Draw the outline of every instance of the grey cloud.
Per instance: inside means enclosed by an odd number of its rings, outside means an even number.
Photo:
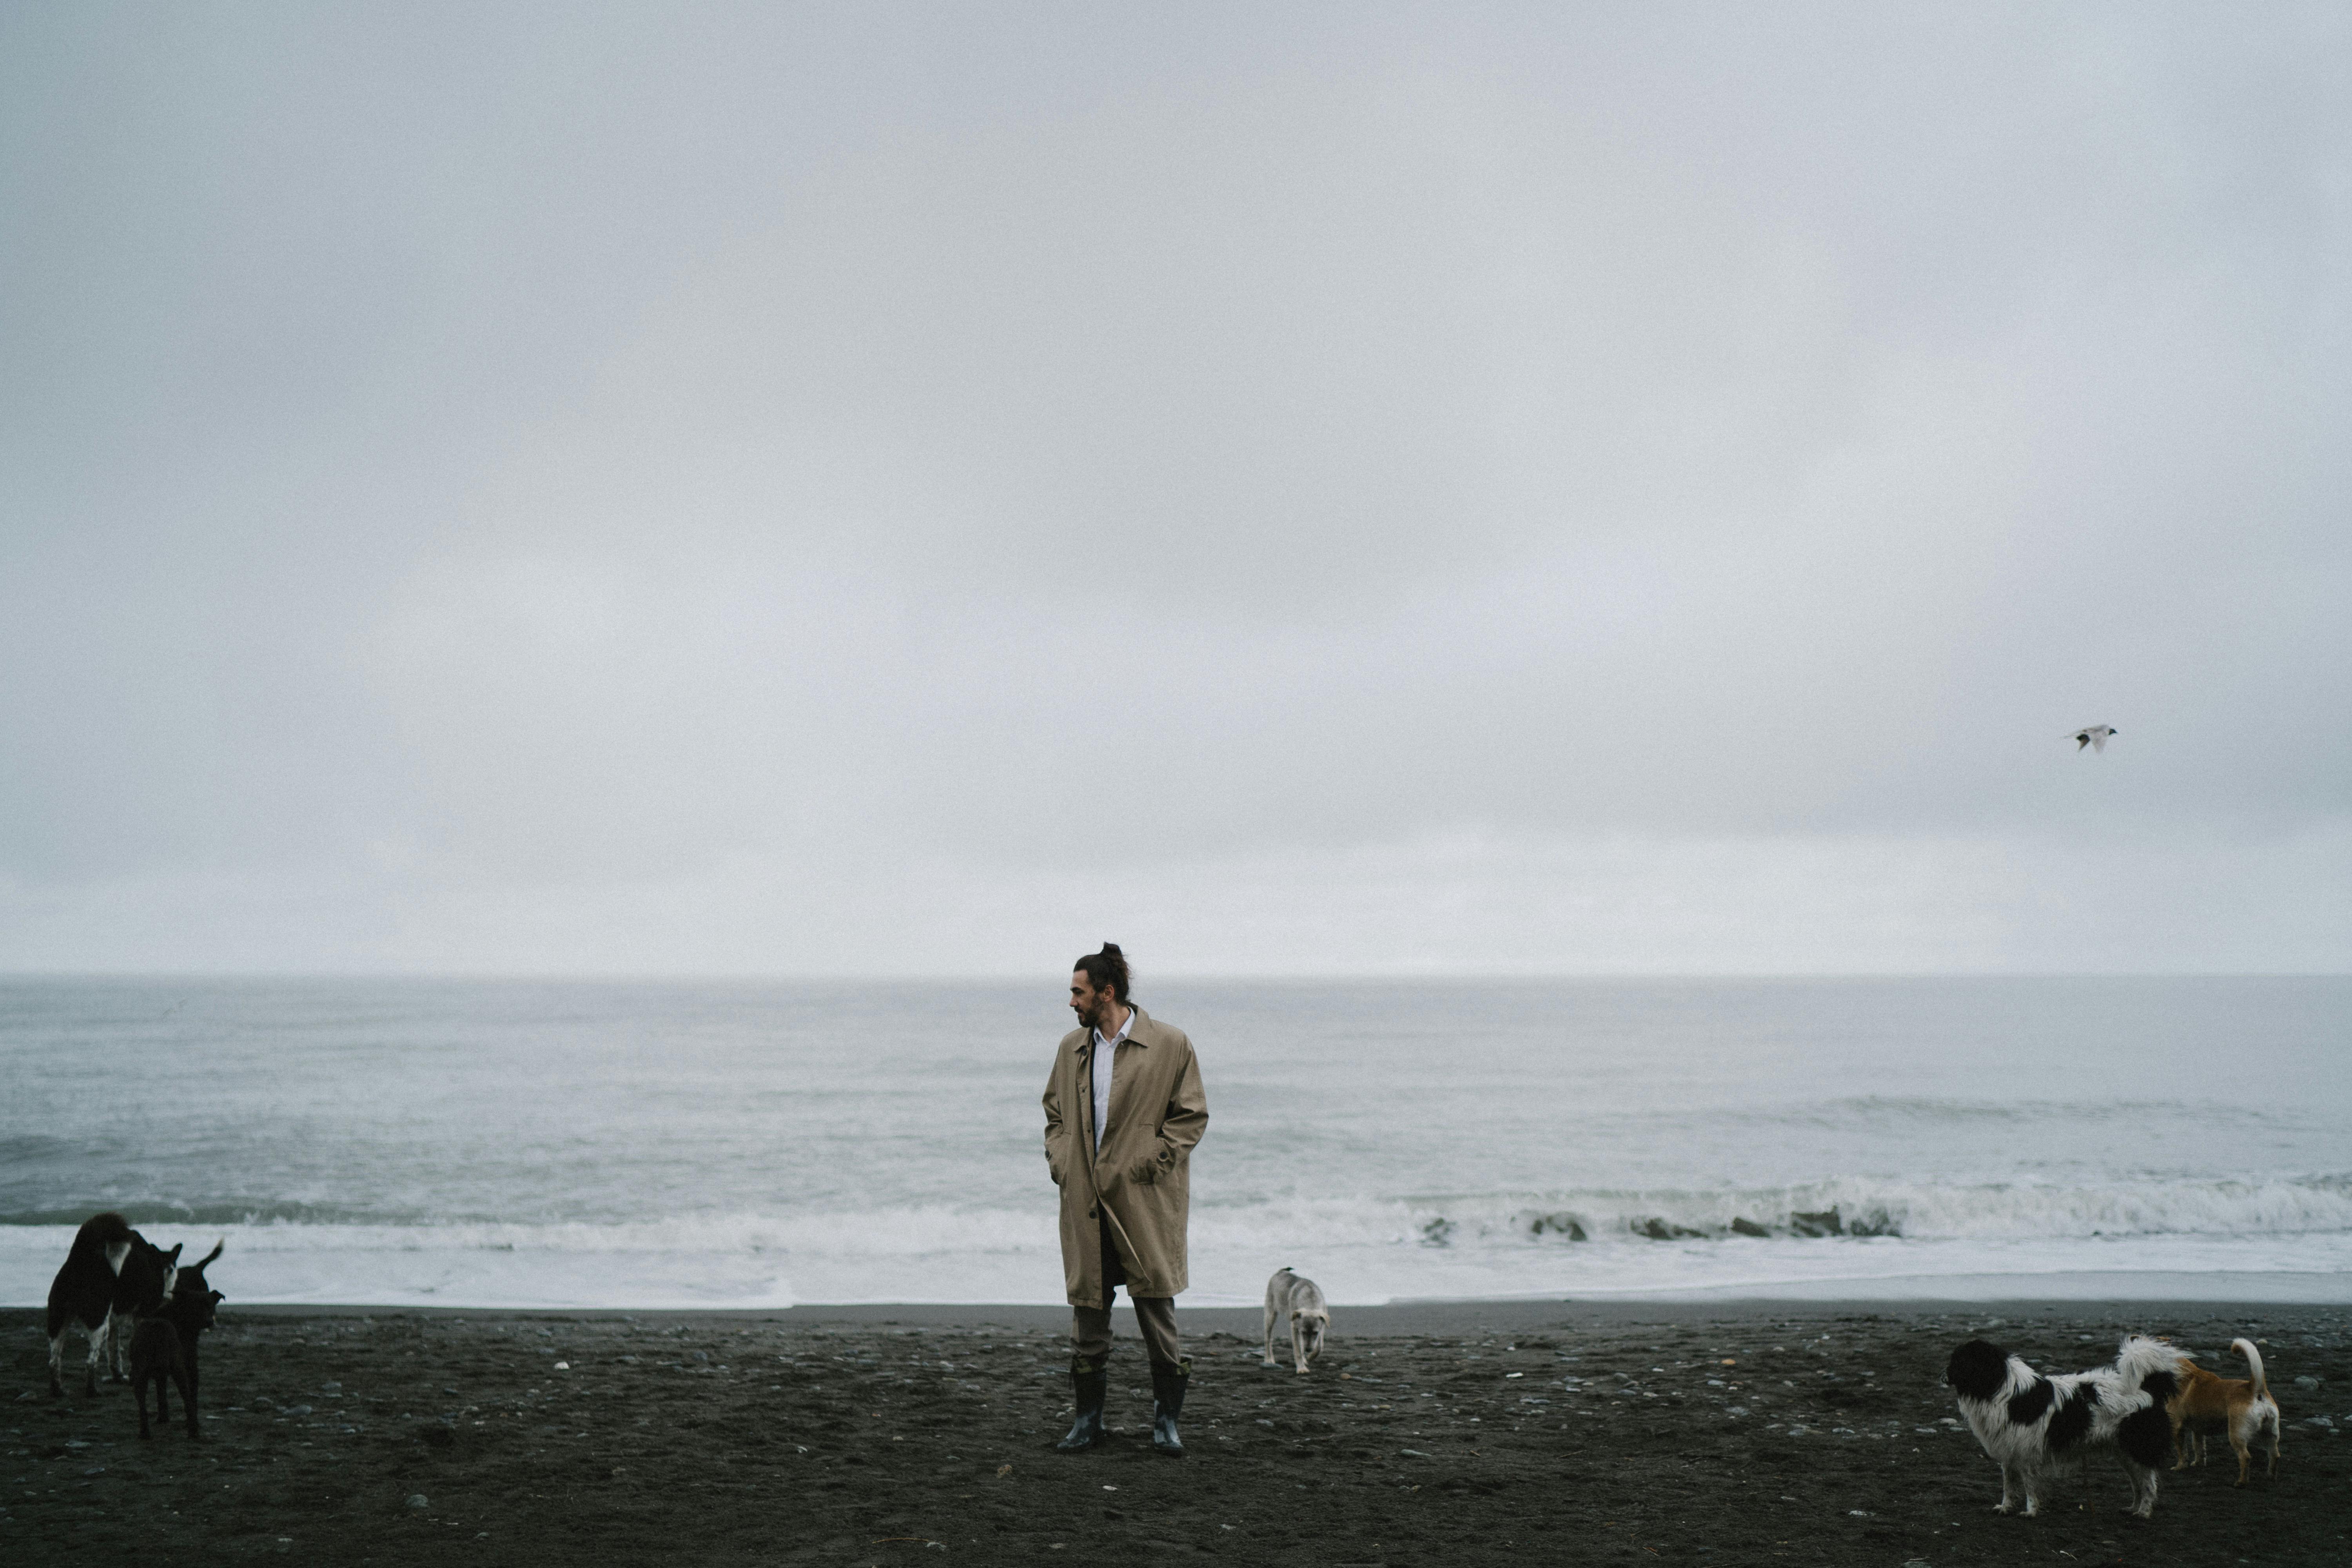
[[[2342,952],[2340,915],[2285,865],[2341,868],[2352,752],[2347,494],[2348,26],[2330,8],[2094,12],[1310,11],[1118,18],[980,9],[810,15],[698,11],[14,15],[1,99],[1,455],[18,482],[0,521],[0,858],[19,959],[329,965],[696,966],[667,931],[699,931],[712,966],[760,966],[730,929],[842,967],[803,906],[942,898],[931,962],[1009,963],[973,929],[1056,931],[1044,912],[1117,896],[1057,867],[1095,844],[1186,916],[1158,935],[1203,965],[1237,965],[1223,878],[1318,965],[1536,963],[1496,934],[1609,901],[1638,941],[1578,940],[1603,967],[1832,966],[1838,947],[1757,935],[1810,908],[1866,963],[2013,964],[2074,928],[2031,868],[2053,842],[2184,870],[2184,907],[2275,908],[2282,953]],[[2149,908],[2147,953],[2243,963],[2246,941]],[[235,917],[220,948],[176,947],[163,917],[213,887]],[[1899,882],[1910,946],[1866,938],[1874,865],[1928,868]],[[2128,959],[2128,910],[2077,929],[2081,963]],[[1391,910],[1339,941],[1314,915],[1334,900]],[[2123,731],[2106,756],[2075,759],[2062,736],[2090,721]],[[1639,915],[1646,892],[1730,912],[1679,921]]]

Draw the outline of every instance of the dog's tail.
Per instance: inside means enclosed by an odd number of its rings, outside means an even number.
[[[222,1256],[225,1247],[225,1237],[217,1242],[212,1251],[193,1267],[199,1272]]]
[[[2241,1338],[2232,1341],[2231,1347],[2245,1359],[2249,1366],[2252,1397],[2257,1400],[2270,1399],[2263,1363],[2257,1349],[2250,1340]]]
[[[2148,1392],[2159,1405],[2175,1395],[2191,1358],[2165,1341],[2137,1334],[2125,1339],[2120,1348],[2116,1368],[2126,1377],[2128,1386]]]

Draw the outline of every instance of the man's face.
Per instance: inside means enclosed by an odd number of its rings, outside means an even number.
[[[1070,990],[1070,1005],[1082,1027],[1097,1028],[1106,1022],[1112,998],[1108,988],[1097,991],[1085,972],[1077,971],[1073,973]]]

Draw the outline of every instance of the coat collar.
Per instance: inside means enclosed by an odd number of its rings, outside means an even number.
[[[1129,1025],[1124,1043],[1131,1043],[1139,1047],[1148,1047],[1150,1043],[1150,1031],[1154,1027],[1149,1016],[1139,1005],[1129,1004],[1133,1016]],[[1076,1037],[1072,1047],[1074,1054],[1083,1054],[1092,1047],[1095,1032],[1091,1027],[1082,1026],[1076,1032]]]

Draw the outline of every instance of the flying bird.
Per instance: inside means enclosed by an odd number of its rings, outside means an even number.
[[[2073,733],[2071,737],[2078,742],[2078,752],[2086,746],[2095,751],[2103,752],[2107,740],[2117,732],[2112,726],[2099,724],[2087,727]]]

